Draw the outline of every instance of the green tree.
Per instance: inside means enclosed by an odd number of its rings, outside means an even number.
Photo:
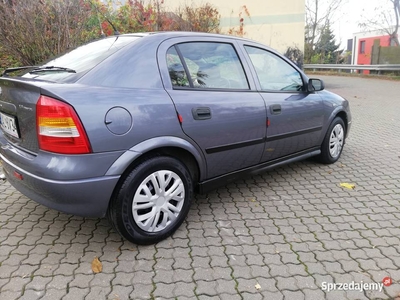
[[[321,63],[330,64],[337,63],[340,55],[342,51],[338,51],[340,45],[336,44],[335,36],[332,31],[329,24],[323,29],[323,30],[318,41],[315,46],[314,53],[314,59],[320,60],[316,63]]]

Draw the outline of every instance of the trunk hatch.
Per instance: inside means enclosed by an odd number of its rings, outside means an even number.
[[[32,153],[37,153],[39,149],[36,130],[36,104],[40,96],[40,87],[36,85],[37,83],[30,81],[25,81],[14,78],[10,78],[0,77],[0,112],[1,124],[0,129],[4,134],[5,137],[14,145]]]

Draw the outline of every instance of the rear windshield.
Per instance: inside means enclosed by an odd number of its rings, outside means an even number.
[[[55,67],[46,71],[46,70],[38,72],[26,73],[22,77],[39,79],[48,81],[59,82],[71,82],[75,81],[102,61],[128,44],[141,38],[138,36],[115,36],[89,43],[79,47],[61,56],[51,60],[40,67]],[[75,71],[77,73],[65,72],[60,70],[56,70],[56,68],[67,68]]]

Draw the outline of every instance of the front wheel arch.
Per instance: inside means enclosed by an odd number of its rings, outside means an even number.
[[[346,112],[342,111],[341,111],[337,113],[334,119],[337,117],[341,118],[343,120],[345,127],[345,132],[347,136],[348,130],[348,118]]]

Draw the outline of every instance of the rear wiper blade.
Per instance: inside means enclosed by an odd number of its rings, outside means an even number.
[[[27,69],[34,69],[28,73],[36,73],[48,71],[62,72],[75,73],[76,73],[76,71],[72,69],[63,67],[49,66],[40,67],[36,66],[21,66],[23,67],[18,67],[8,68],[3,71],[0,76],[1,77],[6,75],[9,73],[11,73]]]
[[[18,67],[8,68],[3,71],[0,76],[1,77],[9,73],[10,73],[22,70],[33,68],[37,68],[37,66],[21,66],[23,67]]]
[[[72,69],[63,67],[51,66],[45,66],[43,67],[36,67],[31,71],[29,72],[30,74],[35,73],[51,71],[60,72],[76,73],[76,71]]]

